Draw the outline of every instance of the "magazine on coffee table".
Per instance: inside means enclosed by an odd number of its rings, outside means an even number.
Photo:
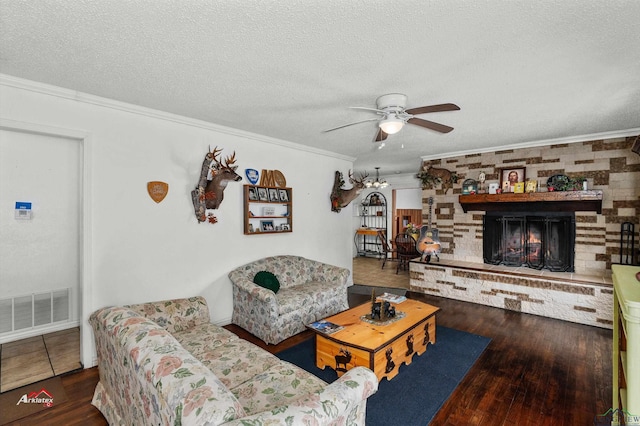
[[[380,300],[387,301],[391,303],[401,303],[405,301],[407,297],[399,295],[385,292],[381,295],[377,296]]]
[[[308,325],[315,330],[325,334],[331,334],[343,329],[345,327],[330,322],[325,320],[319,320]]]

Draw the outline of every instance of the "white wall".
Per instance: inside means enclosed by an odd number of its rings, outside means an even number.
[[[103,99],[4,76],[0,81],[0,119],[40,125],[85,135],[85,202],[91,200],[85,212],[85,233],[83,256],[87,269],[83,277],[83,362],[90,367],[95,353],[92,336],[86,321],[90,313],[100,307],[203,294],[209,302],[213,322],[225,323],[230,320],[232,310],[231,285],[227,275],[232,268],[262,257],[279,254],[294,254],[312,258],[351,269],[352,224],[349,209],[338,214],[331,212],[329,199],[335,170],[352,170],[352,159],[315,150],[296,149],[297,145]],[[243,219],[242,186],[246,181],[228,184],[222,205],[216,212],[219,222],[215,224],[198,223],[194,214],[190,193],[197,183],[203,158],[209,147],[224,147],[223,155],[235,152],[241,174],[246,168],[280,170],[293,190],[293,233],[243,236]],[[154,179],[169,183],[169,192],[163,203],[157,204],[147,195],[146,184]]]
[[[412,188],[410,189],[400,189],[396,190],[396,209],[417,209],[422,210],[422,188]]]

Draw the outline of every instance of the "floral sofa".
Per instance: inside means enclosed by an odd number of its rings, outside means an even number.
[[[232,322],[270,344],[276,344],[306,329],[304,325],[348,309],[347,282],[350,273],[348,269],[293,255],[281,255],[263,258],[236,268],[228,274],[233,288],[233,307]],[[280,288],[277,293],[259,286],[252,281],[259,271],[268,271],[276,276],[280,284]]]
[[[223,328],[209,322],[209,310],[203,297],[194,297],[121,307],[103,308],[93,313],[89,319],[95,335],[100,379],[92,401],[111,425],[290,425],[294,424],[335,425],[364,425],[367,398],[377,391],[378,381],[371,370],[361,367],[353,368],[335,382],[330,384],[242,339]]]

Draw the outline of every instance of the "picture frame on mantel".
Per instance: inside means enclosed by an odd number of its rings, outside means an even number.
[[[500,169],[500,180],[503,193],[504,192],[515,192],[516,183],[524,183],[526,176],[526,167],[513,167],[511,168],[504,168]]]

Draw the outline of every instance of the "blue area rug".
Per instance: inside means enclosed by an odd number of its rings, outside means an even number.
[[[390,381],[385,378],[380,382],[378,392],[368,399],[366,422],[367,426],[380,426],[401,425],[406,426],[427,425],[449,397],[490,342],[489,338],[445,327],[437,326],[437,344],[428,346],[425,353],[419,356],[414,355],[412,364],[399,366],[399,374]],[[293,363],[329,383],[338,379],[335,371],[329,368],[321,370],[315,366],[315,339],[312,338],[277,354],[280,359]]]

